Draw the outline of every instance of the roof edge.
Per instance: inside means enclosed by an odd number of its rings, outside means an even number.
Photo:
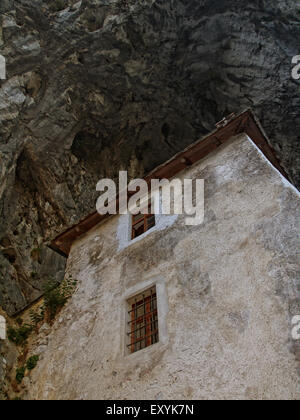
[[[176,154],[164,163],[158,166],[144,177],[148,185],[153,178],[160,179],[164,178],[169,179],[186,168],[201,160],[236,135],[244,133],[248,135],[251,139],[276,169],[280,171],[283,176],[289,180],[288,176],[282,167],[274,151],[270,145],[267,137],[258,119],[252,109],[248,109],[228,121],[225,120],[221,126],[218,123],[218,128],[190,145],[182,151]],[[68,257],[73,242],[85,233],[110,216],[111,215],[100,215],[95,211],[54,238],[49,245],[50,248],[64,257]]]

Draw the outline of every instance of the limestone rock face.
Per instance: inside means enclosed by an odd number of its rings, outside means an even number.
[[[259,117],[282,163],[295,185],[300,186],[299,162],[300,103],[299,82],[291,78],[292,56],[299,55],[300,21],[300,3],[296,0],[261,1],[205,0],[46,0],[0,0],[0,52],[7,60],[7,80],[0,83],[0,304],[10,313],[17,311],[40,294],[42,285],[48,276],[62,278],[65,259],[55,254],[44,245],[48,239],[95,208],[95,184],[102,177],[115,177],[119,169],[128,169],[131,176],[140,176],[207,132],[225,115],[252,106]]]

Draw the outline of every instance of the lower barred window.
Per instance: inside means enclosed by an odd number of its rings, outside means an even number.
[[[158,342],[159,341],[158,322],[157,303],[156,288],[153,287],[145,292],[136,296],[128,301],[129,307],[128,316],[129,314],[128,329],[127,335],[128,337],[128,342],[127,347],[131,354]]]

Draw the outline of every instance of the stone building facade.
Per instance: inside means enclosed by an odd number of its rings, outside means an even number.
[[[74,239],[69,251],[67,274],[78,280],[78,288],[71,301],[61,314],[49,336],[48,346],[33,374],[28,397],[32,399],[298,399],[300,395],[300,345],[291,336],[292,316],[300,314],[299,252],[300,194],[266,158],[246,133],[239,133],[192,165],[179,172],[176,178],[205,179],[205,222],[198,226],[185,226],[184,216],[161,216],[153,228],[132,241],[123,237],[131,220],[131,215],[118,215],[108,218]],[[155,290],[157,302],[158,336],[154,344],[133,352],[128,344],[128,313],[132,307],[131,299],[152,289]]]

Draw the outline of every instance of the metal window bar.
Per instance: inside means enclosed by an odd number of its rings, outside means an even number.
[[[141,302],[144,302],[136,307],[137,309],[143,306],[145,306],[144,299],[144,294],[143,297],[143,301]],[[151,302],[156,301],[156,294],[152,295],[155,296],[150,300]],[[130,314],[132,311],[135,311],[135,309],[133,309],[127,312]]]
[[[156,308],[153,312],[149,312],[144,315],[141,315],[137,317],[138,320],[142,319],[146,319],[144,318],[148,316],[155,315],[156,313]],[[132,320],[127,322],[129,323],[127,324],[132,324],[136,322],[136,318],[132,318]],[[141,322],[140,320],[139,322]]]
[[[138,296],[132,305],[132,309],[128,313],[131,319],[128,323],[131,329],[127,334],[130,339],[130,343],[126,346],[131,349],[131,353],[135,352],[158,342],[158,320],[157,315],[156,292],[151,289],[150,294],[145,297],[145,294],[142,295],[142,300],[138,300]]]
[[[152,336],[157,336],[158,330],[155,330],[154,332],[149,335],[145,337],[140,337],[142,338],[137,339],[136,343],[141,343],[141,342],[146,340],[148,338]],[[128,344],[127,347],[131,347],[132,345],[133,344]],[[153,341],[152,345],[153,344],[154,344],[158,341]],[[135,349],[134,352],[141,349],[141,348],[139,349]],[[147,347],[149,346],[144,346]]]
[[[139,331],[146,328],[144,327],[147,325],[144,325],[140,327],[135,329],[136,330],[132,330],[132,331],[127,333],[128,336],[131,336],[135,331]],[[153,320],[151,321],[151,325],[152,323],[155,327],[155,324],[158,324],[158,319],[154,319],[152,316]],[[153,331],[156,328],[152,328]]]

